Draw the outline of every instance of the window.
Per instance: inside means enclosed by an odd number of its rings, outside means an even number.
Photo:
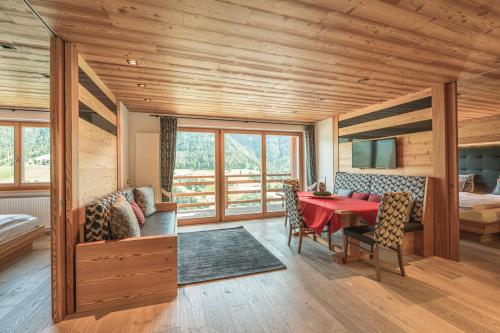
[[[50,181],[50,129],[48,124],[44,123],[4,122],[0,122],[0,190],[47,189]]]

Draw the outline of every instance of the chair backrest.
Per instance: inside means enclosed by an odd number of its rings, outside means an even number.
[[[410,204],[411,194],[407,192],[389,192],[384,194],[379,209],[375,227],[375,240],[378,246],[385,247],[390,247],[394,248],[402,244],[403,236],[404,226],[408,218]]]
[[[290,224],[294,227],[301,227],[303,224],[303,220],[300,208],[300,202],[297,193],[299,189],[299,181],[296,179],[287,179],[283,181],[283,190],[285,197],[285,206],[288,217]]]

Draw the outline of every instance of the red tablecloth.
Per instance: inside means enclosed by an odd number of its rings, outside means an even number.
[[[378,211],[379,203],[353,199],[349,198],[331,199],[326,199],[312,198],[312,193],[308,192],[298,192],[299,198],[301,204],[302,214],[306,225],[315,232],[319,234],[323,231],[327,223],[330,221],[332,222],[331,229],[332,234],[342,228],[340,217],[335,211],[340,210],[350,211],[362,218],[367,222],[371,224],[375,223]]]

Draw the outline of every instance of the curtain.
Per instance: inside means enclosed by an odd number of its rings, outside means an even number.
[[[177,118],[173,117],[160,117],[160,157],[161,179],[161,189],[168,192],[172,192],[173,179],[176,159],[176,147],[177,125]],[[167,196],[162,192],[162,201],[170,201],[171,197]]]
[[[317,181],[316,170],[316,163],[315,140],[314,136],[315,132],[315,125],[305,125],[305,133],[306,155],[306,167],[307,183],[307,187],[313,184]]]

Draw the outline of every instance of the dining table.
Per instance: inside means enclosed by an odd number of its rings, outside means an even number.
[[[376,220],[380,203],[364,200],[360,200],[347,197],[335,196],[336,195],[326,197],[316,196],[311,192],[297,192],[301,206],[301,211],[305,225],[315,233],[321,235],[327,229],[328,233],[329,249],[333,251],[331,240],[331,235],[336,232],[346,227],[360,224],[361,219],[368,224],[374,225]],[[359,258],[359,247],[351,246],[348,255],[348,260]]]

